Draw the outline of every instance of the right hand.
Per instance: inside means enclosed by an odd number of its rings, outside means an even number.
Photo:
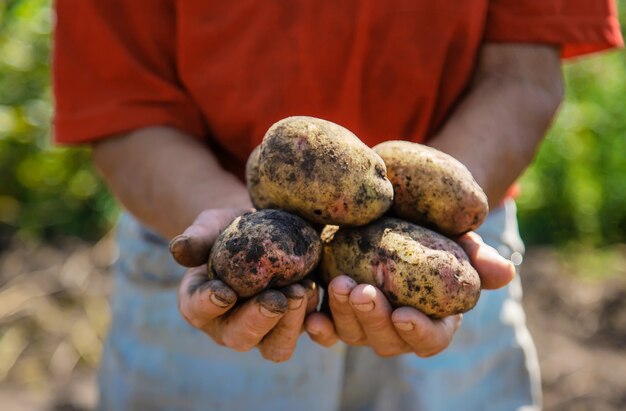
[[[430,318],[413,307],[393,308],[381,290],[371,285],[359,284],[345,274],[331,280],[326,289],[330,314],[322,312],[312,314],[307,318],[305,327],[313,340],[320,343],[339,338],[347,344],[356,346],[365,345],[370,346],[376,354],[386,357],[409,353],[422,357],[429,357],[443,351],[451,342],[460,325],[462,316],[458,314],[435,320]],[[455,239],[464,250],[481,278],[482,289],[497,289],[503,287],[513,279],[516,272],[512,263],[498,254],[497,250],[486,244],[478,234],[470,232]]]
[[[237,303],[237,297],[234,291],[219,279],[209,279],[206,266],[212,246],[221,231],[238,216],[250,210],[242,209],[210,209],[202,212],[184,233],[174,238],[170,244],[170,252],[178,263],[189,268],[185,274],[180,285],[178,295],[178,306],[182,315],[190,325],[204,332],[218,344],[240,352],[245,352],[257,347],[264,358],[277,362],[288,360],[293,353],[299,336],[302,331],[305,316],[315,310],[318,304],[318,288],[313,281],[307,279],[279,290],[267,290],[248,300]]]

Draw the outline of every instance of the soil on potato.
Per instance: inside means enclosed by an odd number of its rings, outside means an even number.
[[[1,408],[14,411],[31,410],[92,410],[96,401],[95,370],[109,317],[107,298],[111,289],[110,266],[117,255],[110,236],[95,245],[74,241],[56,245],[37,245],[14,242],[9,248],[0,251],[0,398]],[[620,262],[607,268],[601,281],[571,276],[572,267],[553,249],[529,249],[523,265],[524,299],[530,328],[537,344],[543,376],[545,411],[616,411],[626,409],[626,246],[619,251]]]

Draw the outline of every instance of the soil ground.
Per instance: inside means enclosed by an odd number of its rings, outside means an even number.
[[[94,245],[74,241],[56,245],[29,245],[17,242],[0,253],[0,403],[5,410],[92,410],[96,401],[95,370],[109,319],[109,307],[106,299],[111,290],[109,267],[116,257],[116,250],[109,236]],[[550,248],[536,248],[528,250],[523,266],[524,297],[529,326],[537,345],[543,377],[544,407],[546,411],[613,411],[626,410],[626,247],[617,247],[610,254],[610,258],[598,259],[595,254],[579,255],[575,258],[566,258],[562,253]],[[599,271],[601,275],[594,275],[584,270]]]

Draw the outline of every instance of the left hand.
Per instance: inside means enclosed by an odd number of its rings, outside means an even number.
[[[179,286],[178,299],[179,310],[184,319],[193,327],[202,331],[217,344],[239,352],[244,352],[257,348],[265,359],[276,362],[287,361],[292,355],[302,330],[305,316],[315,310],[318,304],[318,289],[313,281],[306,279],[278,290],[265,290],[254,297],[243,301],[239,300],[234,290],[218,279],[210,278],[207,274],[206,262],[213,244],[221,231],[237,217],[248,210],[244,208],[228,208],[226,209],[209,209],[202,212],[184,233],[174,238],[170,244],[170,251],[179,264],[189,267]]]
[[[313,341],[325,346],[331,346],[339,339],[350,345],[368,345],[380,356],[387,357],[407,353],[414,353],[421,357],[428,357],[440,353],[449,345],[462,320],[462,315],[456,315],[436,320],[430,318],[414,308],[404,307],[393,309],[381,290],[371,285],[359,284],[347,276],[339,276],[331,281],[327,288],[327,296],[332,314],[332,319],[319,311],[308,316],[305,323],[305,328]],[[474,233],[468,233],[456,239],[468,255],[472,264],[480,275],[483,289],[498,289],[509,283],[515,277],[515,269],[512,263],[498,254],[496,250],[483,242],[480,236]]]

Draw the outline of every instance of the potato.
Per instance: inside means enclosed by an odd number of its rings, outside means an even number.
[[[252,152],[249,157],[246,164],[246,181],[253,205],[256,209],[276,208],[264,194],[266,191],[260,182],[259,167],[259,162],[260,146],[257,146]]]
[[[270,204],[298,215],[314,223],[354,226],[366,224],[383,215],[392,206],[393,188],[386,176],[386,168],[381,158],[348,130],[331,122],[310,117],[289,117],[274,124],[265,135],[260,148],[257,180],[251,177],[248,181],[248,187],[252,197],[262,205]]]
[[[315,268],[321,258],[321,243],[318,233],[302,219],[283,211],[268,209],[244,214],[236,219],[220,234],[211,251],[208,267],[210,278],[218,278],[232,288],[240,298],[250,297],[268,288],[283,287],[301,280]]]
[[[489,209],[486,195],[465,166],[451,156],[428,146],[405,141],[388,141],[375,146],[374,150],[383,158],[387,168],[387,175],[394,188],[394,201],[392,207],[393,214],[402,219],[432,228],[439,232],[449,236],[456,236],[477,228],[487,216]]]
[[[459,245],[444,236],[425,228],[392,217],[384,217],[366,226],[353,228],[327,226],[322,233],[323,252],[319,272],[323,280],[327,283],[334,277],[344,274],[349,276],[359,283],[366,283],[379,287],[394,307],[405,306],[413,307],[434,318],[439,318],[468,311],[474,307],[480,295],[481,285],[479,275],[471,265],[468,257]]]

